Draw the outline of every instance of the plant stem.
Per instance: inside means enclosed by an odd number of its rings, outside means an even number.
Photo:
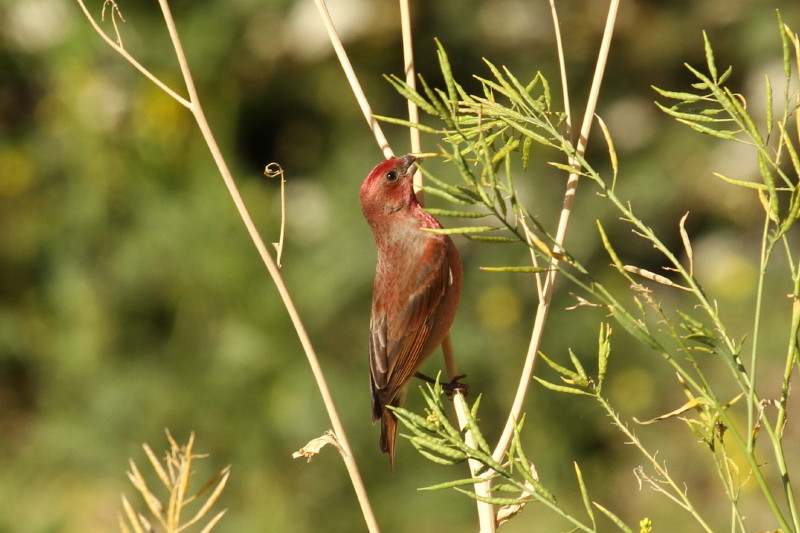
[[[192,112],[242,220],[283,301],[308,360],[338,441],[343,451],[342,456],[361,507],[362,512],[370,532],[378,532],[379,528],[344,429],[313,346],[278,268],[259,233],[248,211],[218,146],[202,109],[192,76],[167,0],[159,1],[180,66],[192,106]]]
[[[535,317],[529,345],[518,388],[504,429],[493,454],[494,461],[501,462],[511,442],[515,425],[519,419],[534,369],[540,343],[543,336],[544,326],[549,310],[557,273],[558,260],[555,256],[550,262],[552,269],[546,273]],[[585,113],[575,153],[582,156],[585,151],[604,73],[619,4],[619,0],[610,0],[609,10]],[[579,179],[578,173],[573,171],[568,178],[560,218],[555,237],[556,252],[563,245]],[[572,157],[569,163],[577,170],[580,164]],[[567,92],[566,86],[562,89]]]
[[[670,487],[673,492],[672,494],[660,489],[666,495],[692,515],[705,532],[712,533],[713,531],[699,514],[692,504],[691,501],[672,478],[666,468],[659,463],[654,456],[649,453],[636,436],[620,418],[616,412],[601,395],[595,393],[594,397],[600,404],[604,410],[612,420],[614,425],[618,427],[634,446],[644,455],[663,481]]]
[[[370,106],[358,80],[354,70],[336,30],[332,19],[326,5],[325,0],[314,0],[322,18],[330,40],[361,110],[383,153],[384,157],[388,158],[392,156],[392,152],[388,142],[382,131],[378,122],[374,117]]]

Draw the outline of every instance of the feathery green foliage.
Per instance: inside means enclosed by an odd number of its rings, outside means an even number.
[[[726,85],[735,76],[731,66],[720,73],[708,35],[703,35],[706,63],[703,70],[686,65],[697,81],[689,91],[654,90],[674,105],[656,104],[664,113],[697,132],[749,147],[757,161],[761,183],[719,175],[730,186],[747,188],[757,195],[764,209],[764,219],[748,221],[750,227],[761,228],[762,240],[752,330],[746,339],[731,335],[712,294],[708,294],[695,274],[692,244],[685,227],[686,215],[679,223],[682,250],[673,250],[634,210],[634,205],[616,194],[617,160],[608,130],[604,127],[615,174],[609,181],[578,154],[563,129],[564,114],[554,110],[547,81],[540,73],[524,85],[508,70],[486,61],[491,77],[478,77],[484,94],[470,96],[452,76],[447,54],[439,44],[439,61],[445,89],[432,88],[420,77],[422,92],[416,92],[397,77],[389,78],[394,88],[440,122],[440,127],[407,124],[440,137],[442,153],[461,180],[457,185],[425,172],[431,183],[426,190],[460,204],[470,204],[502,225],[504,242],[523,243],[549,262],[554,256],[551,237],[532,219],[516,187],[511,157],[519,158],[522,168],[541,163],[532,161],[531,145],[542,145],[553,158],[579,164],[578,174],[596,185],[598,193],[617,210],[621,218],[644,243],[655,248],[667,263],[662,275],[624,261],[599,221],[596,226],[614,268],[630,285],[627,293],[607,287],[566,251],[557,268],[582,294],[583,303],[606,307],[612,320],[669,364],[687,401],[670,412],[646,422],[625,421],[601,391],[611,354],[611,326],[601,325],[596,375],[590,378],[576,354],[569,352],[569,367],[541,354],[544,360],[560,377],[559,383],[536,377],[537,382],[550,391],[593,399],[646,463],[636,471],[640,482],[663,495],[694,518],[701,530],[712,531],[704,517],[703,501],[687,492],[682,481],[671,476],[665,460],[638,438],[630,423],[651,424],[678,418],[707,451],[730,506],[730,531],[747,531],[743,509],[743,485],[752,477],[760,490],[747,494],[748,500],[760,499],[782,531],[800,531],[800,519],[791,470],[786,461],[784,434],[792,374],[797,367],[800,320],[800,251],[788,235],[800,215],[800,166],[797,112],[800,102],[795,69],[800,65],[800,39],[777,17],[783,53],[783,90],[775,92],[767,78],[767,122],[760,123],[752,116],[744,96]],[[437,388],[424,393],[434,424],[424,427],[413,414],[398,409],[401,422],[415,434],[409,439],[425,457],[449,465],[465,459],[480,460],[497,493],[507,487],[521,492],[517,498],[491,498],[492,504],[509,505],[540,501],[584,531],[596,530],[592,504],[623,531],[631,531],[615,513],[595,501],[590,505],[581,471],[576,465],[580,489],[591,524],[584,525],[558,507],[553,497],[531,473],[533,465],[524,458],[517,428],[514,445],[504,465],[493,461],[487,447],[470,448],[444,417]],[[783,328],[787,341],[784,355],[762,353],[759,334],[768,326],[763,323],[764,288],[772,261],[782,261],[789,277],[781,282],[790,287],[791,311],[768,327],[774,336]],[[762,357],[785,357],[784,372],[777,384],[760,372]],[[658,297],[666,290],[685,293],[678,308]],[[534,265],[486,270],[541,272],[534,257]],[[781,391],[779,398],[763,397],[758,391],[777,388]],[[464,479],[436,486],[459,488],[475,480]],[[552,161],[548,164],[569,172],[576,166]],[[727,375],[709,371],[709,366],[727,368]],[[471,231],[473,238],[491,226],[478,226]],[[484,440],[474,418],[469,427]],[[646,532],[653,524],[646,518],[639,525]],[[450,233],[470,234],[469,229],[461,226]]]

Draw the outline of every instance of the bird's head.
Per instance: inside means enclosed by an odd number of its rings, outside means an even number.
[[[382,162],[372,169],[365,179],[361,186],[359,195],[361,208],[367,221],[372,221],[380,217],[396,213],[413,206],[419,205],[413,190],[412,176],[413,172],[413,165],[420,159],[416,155],[409,154],[401,157],[393,157]]]

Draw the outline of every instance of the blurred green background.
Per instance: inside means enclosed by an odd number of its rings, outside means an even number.
[[[252,246],[189,114],[102,43],[73,1],[61,0],[1,0],[0,5],[0,532],[116,531],[122,491],[139,503],[124,474],[131,456],[143,467],[142,441],[164,450],[166,427],[182,442],[195,430],[198,450],[212,455],[198,465],[198,481],[232,463],[232,477],[220,505],[229,509],[216,531],[361,531],[365,527],[342,463],[330,448],[308,465],[290,454],[330,427],[306,361],[274,287]],[[312,1],[178,1],[171,3],[205,110],[264,238],[278,240],[279,186],[261,175],[265,164],[276,160],[286,170],[288,223],[283,273],[317,350],[384,531],[475,531],[473,502],[455,492],[419,493],[416,488],[466,475],[466,469],[447,469],[424,461],[401,438],[394,473],[377,447],[378,428],[370,425],[366,345],[375,251],[372,236],[360,213],[356,194],[362,178],[381,158],[331,50]],[[598,111],[609,125],[620,157],[620,190],[643,218],[679,249],[678,220],[687,210],[699,274],[735,334],[749,331],[761,222],[758,199],[711,178],[712,170],[746,180],[757,173],[755,157],[739,147],[695,134],[658,113],[650,85],[685,91],[691,79],[683,64],[704,65],[701,30],[707,30],[720,66],[735,65],[731,84],[751,99],[751,112],[763,114],[763,76],[779,86],[781,67],[775,8],[796,31],[800,30],[800,2],[734,0],[623,1]],[[649,515],[659,530],[693,531],[695,526],[664,498],[639,487],[631,470],[642,462],[593,404],[532,387],[524,440],[544,482],[566,506],[581,512],[572,461],[581,463],[591,495],[630,523]],[[464,295],[452,334],[471,392],[484,394],[481,416],[488,437],[497,437],[517,383],[536,302],[534,280],[529,276],[480,272],[479,265],[525,264],[528,255],[521,248],[481,245],[457,238],[465,268]],[[442,39],[458,78],[474,90],[471,74],[489,74],[480,57],[509,66],[521,80],[540,70],[558,87],[554,37],[545,0],[441,0],[413,5],[417,67],[433,85],[438,83],[434,37]],[[402,71],[397,4],[389,0],[342,0],[329,6],[375,113],[402,117],[406,104],[380,76]],[[666,364],[618,330],[607,391],[623,415],[649,419],[680,406],[683,396]],[[651,248],[635,238],[587,183],[581,186],[567,243],[570,251],[620,289],[597,238],[594,219],[602,218],[624,261],[657,271],[663,263]],[[723,528],[728,516],[711,465],[681,422],[673,420],[636,430],[706,507],[700,509],[715,527]],[[606,1],[558,1],[575,113],[580,118],[605,18]],[[179,73],[156,2],[121,2],[125,48],[181,94]],[[558,288],[542,350],[562,362],[570,346],[591,368],[602,310],[564,310],[574,302],[564,281]],[[540,160],[518,177],[539,220],[552,231],[563,191],[563,176]],[[503,531],[559,531],[567,525],[532,504]],[[767,287],[775,297],[766,322],[788,312],[787,287],[783,278]],[[590,143],[589,159],[607,171],[607,152],[597,129]],[[798,466],[800,431],[794,419],[786,432],[790,464]],[[764,507],[745,507],[752,530],[774,527]],[[385,127],[396,152],[408,151],[407,135],[400,127]],[[781,365],[783,335],[767,355]],[[437,354],[425,368],[430,375],[442,366]],[[88,0],[90,10],[99,17],[103,1]],[[420,397],[412,393],[409,406],[421,410]],[[670,305],[677,296],[666,291],[659,295]]]

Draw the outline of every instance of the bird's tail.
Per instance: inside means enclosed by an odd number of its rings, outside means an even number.
[[[389,455],[390,464],[393,469],[394,463],[397,421],[392,411],[388,409],[384,409],[381,418],[381,425],[380,448],[382,452],[390,454]]]

